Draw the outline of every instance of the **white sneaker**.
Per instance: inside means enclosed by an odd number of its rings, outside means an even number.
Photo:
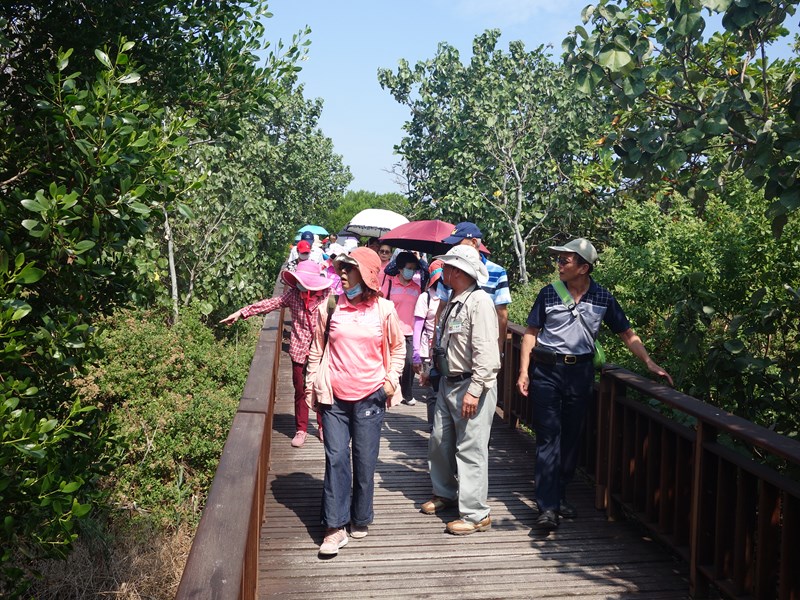
[[[368,526],[366,525],[361,526],[357,525],[351,525],[350,530],[350,536],[355,539],[360,539],[365,538],[368,534]]]
[[[417,404],[417,400],[412,397],[413,398],[407,399],[409,400],[404,399],[402,400],[402,404],[405,404],[409,406],[413,406]]]
[[[346,545],[350,541],[343,527],[335,530],[327,530],[332,532],[327,534],[319,548],[319,554],[331,556],[338,554],[339,549]]]

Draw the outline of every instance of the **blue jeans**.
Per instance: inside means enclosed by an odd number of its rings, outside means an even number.
[[[548,365],[534,362],[529,370],[530,386],[529,396],[533,398],[533,417],[537,448],[535,472],[536,499],[541,510],[558,510],[560,500],[565,497],[566,486],[573,478],[577,465],[581,432],[587,406],[592,394],[592,386],[594,379],[594,370],[592,361],[570,365]]]
[[[362,400],[353,402],[335,399],[333,404],[321,409],[326,460],[321,517],[323,525],[329,528],[340,528],[349,523],[360,526],[367,525],[373,521],[374,478],[386,405],[386,394],[382,387]],[[350,447],[352,442],[352,469]]]

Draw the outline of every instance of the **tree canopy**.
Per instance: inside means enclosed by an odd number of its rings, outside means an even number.
[[[580,26],[564,41],[565,59],[574,72],[579,89],[592,96],[607,95],[614,99],[616,110],[601,138],[601,143],[616,152],[623,177],[653,181],[666,178],[700,207],[711,191],[721,190],[730,179],[741,173],[772,202],[768,210],[776,233],[781,232],[789,214],[800,208],[800,191],[796,183],[800,161],[800,85],[796,80],[797,58],[770,60],[776,42],[789,35],[783,22],[795,12],[796,2],[765,2],[758,0],[669,0],[616,2],[604,0],[583,9],[583,23],[591,29]],[[723,30],[709,33],[705,15],[721,15]]]
[[[527,281],[526,251],[533,241],[540,243],[570,233],[585,231],[596,198],[580,171],[599,157],[585,142],[595,131],[599,113],[597,105],[572,90],[565,70],[551,60],[543,46],[528,52],[521,42],[510,42],[508,53],[498,48],[500,32],[492,29],[474,38],[472,58],[465,65],[455,47],[441,43],[435,57],[412,67],[402,60],[396,72],[380,70],[379,81],[399,103],[408,107],[411,115],[404,127],[405,136],[395,150],[402,156],[411,194],[433,216],[452,221],[471,220],[479,224],[494,253],[513,255],[519,275],[521,281]]]
[[[97,318],[123,306],[189,302],[193,299],[223,311],[227,302],[258,299],[267,293],[270,277],[295,226],[284,218],[302,200],[308,215],[327,212],[351,178],[317,124],[321,104],[305,100],[295,78],[306,43],[304,31],[273,51],[265,40],[266,1],[235,2],[66,0],[62,2],[4,2],[0,8],[0,214],[0,375],[0,501],[5,511],[0,536],[0,595],[21,593],[25,558],[65,553],[76,536],[79,521],[104,503],[100,479],[113,468],[121,451],[102,406],[78,398],[75,382],[100,352],[97,342]]]

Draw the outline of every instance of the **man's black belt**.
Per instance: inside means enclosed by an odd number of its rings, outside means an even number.
[[[453,383],[463,381],[472,377],[472,372],[466,372],[458,374],[446,376],[447,381]]]
[[[552,365],[561,364],[570,365],[592,361],[594,356],[594,353],[580,354],[576,355],[572,354],[561,354],[546,348],[534,347],[532,354],[533,360],[538,363]]]

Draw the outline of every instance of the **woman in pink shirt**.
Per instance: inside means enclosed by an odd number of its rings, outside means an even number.
[[[322,519],[327,532],[318,552],[322,555],[335,555],[349,541],[345,527],[349,522],[351,538],[358,539],[365,537],[373,517],[374,476],[385,409],[393,404],[405,358],[405,341],[394,306],[379,296],[379,257],[372,249],[361,247],[338,257],[335,262],[345,291],[334,307],[321,306],[317,313],[317,324],[309,358],[306,383],[307,399],[322,416],[326,461],[322,505]],[[350,447],[352,443],[352,467]]]
[[[388,276],[386,282],[381,287],[384,297],[394,303],[401,324],[401,328],[406,340],[406,359],[400,382],[403,399],[402,402],[412,406],[416,404],[413,394],[414,371],[412,362],[414,315],[416,303],[421,293],[420,285],[413,279],[420,269],[419,260],[412,252],[403,251],[398,254],[395,261],[399,274],[392,276]]]

